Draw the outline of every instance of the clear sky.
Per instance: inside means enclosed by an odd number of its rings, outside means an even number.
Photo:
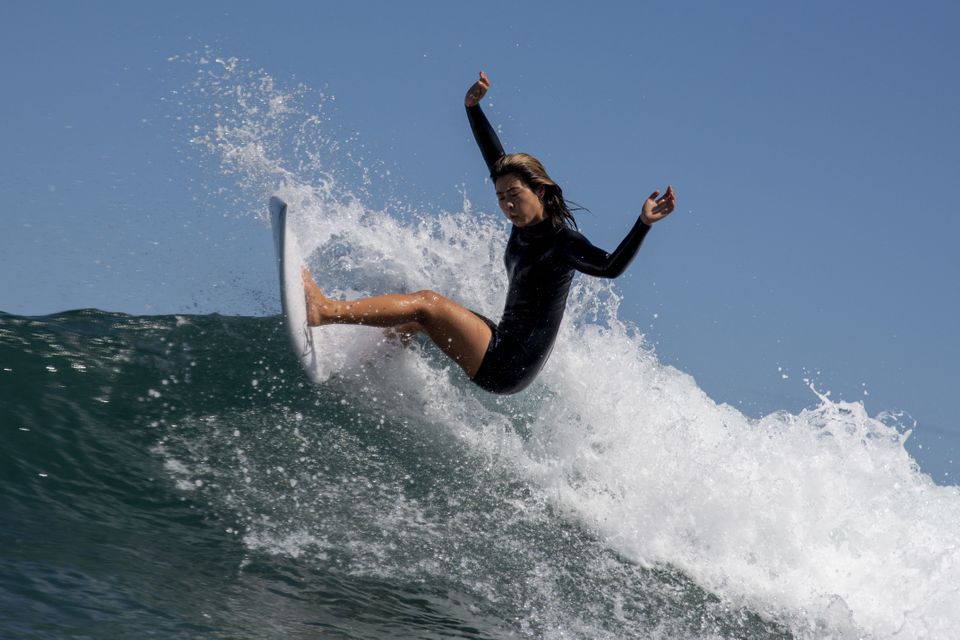
[[[691,373],[711,396],[754,414],[813,405],[816,399],[801,381],[807,376],[835,398],[864,401],[870,413],[903,409],[919,422],[916,438],[929,469],[958,482],[953,457],[960,454],[960,421],[951,403],[960,384],[958,209],[954,191],[960,184],[959,6],[955,3],[715,2],[598,3],[316,2],[227,3],[5,2],[0,10],[0,196],[5,204],[0,235],[0,310],[32,316],[84,306],[140,314],[180,312],[258,314],[276,312],[271,238],[261,223],[208,197],[216,172],[194,160],[175,98],[197,70],[172,58],[209,48],[293,86],[299,82],[335,98],[329,113],[331,130],[361,152],[366,162],[390,169],[389,194],[423,210],[458,210],[464,192],[479,209],[496,209],[462,111],[462,94],[481,68],[494,82],[486,108],[508,148],[538,155],[570,197],[593,211],[581,217],[581,227],[595,243],[612,248],[629,228],[646,193],[672,183],[679,194],[679,211],[652,232],[637,262],[619,283],[626,297],[621,313],[645,329],[663,361]]]

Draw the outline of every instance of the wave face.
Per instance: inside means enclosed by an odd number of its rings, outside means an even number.
[[[279,319],[208,316],[133,317],[86,310],[40,318],[0,315],[0,356],[4,380],[2,486],[0,637],[312,637],[325,633],[348,638],[439,637],[738,637],[746,631],[758,637],[783,637],[781,627],[700,587],[676,568],[641,564],[625,555],[558,493],[562,486],[544,480],[563,471],[549,462],[536,408],[551,393],[546,389],[512,404],[480,396],[435,354],[397,351],[383,363],[345,370],[320,388],[311,388],[288,352]],[[573,482],[589,490],[582,475]]]
[[[622,325],[570,324],[541,380],[527,393],[507,398],[485,396],[427,344],[405,349],[378,339],[352,362],[339,367],[321,387],[311,387],[288,351],[279,319],[208,316],[132,317],[87,310],[40,318],[0,315],[0,361],[4,388],[2,474],[2,637],[139,637],[308,637],[323,630],[344,637],[528,637],[535,638],[948,637],[957,624],[959,495],[955,487],[938,487],[908,458],[899,432],[867,416],[860,406],[823,401],[816,410],[752,420],[708,399],[689,376],[663,365]]]
[[[0,314],[0,378],[3,382],[0,523],[0,637],[239,637],[818,638],[950,638],[960,629],[960,491],[934,484],[903,448],[907,433],[853,404],[821,397],[815,409],[751,419],[708,398],[689,375],[660,363],[635,326],[618,316],[619,295],[611,282],[579,278],[554,353],[536,384],[518,396],[493,397],[475,388],[428,343],[399,347],[371,328],[332,327],[325,332],[326,382],[311,387],[287,347],[279,319],[208,316],[134,317],[87,310],[34,319]],[[330,148],[323,118],[308,114],[309,89],[284,92],[262,72],[246,72],[238,62],[196,55],[197,80],[185,99],[201,150],[232,180],[240,204],[263,218],[268,195],[284,197],[310,267],[331,296],[433,289],[497,318],[506,288],[501,259],[507,232],[499,218],[474,211],[403,213],[373,208],[322,160]]]

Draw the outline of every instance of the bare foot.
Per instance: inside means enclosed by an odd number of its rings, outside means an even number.
[[[323,323],[324,315],[323,311],[329,304],[329,299],[324,296],[307,268],[303,265],[301,268],[301,274],[304,286],[306,308],[307,312],[307,322],[308,326],[319,326]]]

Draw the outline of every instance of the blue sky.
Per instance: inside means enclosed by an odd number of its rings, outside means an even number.
[[[184,88],[195,69],[167,59],[211,48],[292,86],[299,82],[336,97],[327,114],[334,129],[371,163],[391,170],[386,192],[424,210],[458,209],[464,191],[480,209],[496,209],[460,105],[465,88],[483,68],[493,81],[487,113],[501,128],[506,148],[536,153],[572,199],[591,208],[580,224],[595,243],[612,248],[631,224],[646,193],[672,183],[680,195],[678,214],[655,229],[621,286],[625,296],[622,313],[646,330],[662,360],[691,373],[711,396],[752,413],[809,406],[816,401],[801,380],[807,376],[835,397],[864,401],[869,411],[904,410],[920,423],[915,440],[927,448],[920,456],[936,473],[954,472],[960,426],[951,400],[960,384],[960,360],[956,189],[960,179],[960,89],[956,80],[958,5],[949,2],[875,3],[564,3],[331,2],[219,3],[7,3],[0,11],[0,69],[5,89],[0,109],[0,194],[6,204],[0,241],[0,310],[30,316],[86,306],[139,314],[179,312],[261,314],[275,308],[270,236],[261,224],[207,196],[215,173],[194,161],[172,92]]]

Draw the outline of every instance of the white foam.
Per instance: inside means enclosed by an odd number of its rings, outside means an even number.
[[[790,621],[796,630],[807,628],[811,615],[836,627],[838,608],[849,612],[849,622],[873,637],[947,637],[960,626],[960,534],[960,494],[955,487],[939,487],[919,471],[903,447],[904,436],[868,415],[860,403],[838,403],[821,396],[819,407],[794,415],[783,412],[752,421],[729,406],[715,404],[684,373],[659,364],[621,324],[606,332],[590,325],[566,335],[544,380],[563,401],[547,405],[534,424],[536,448],[530,448],[530,470],[576,515],[597,528],[615,548],[638,561],[676,565],[715,592]],[[597,362],[611,364],[602,375],[583,376]]]

